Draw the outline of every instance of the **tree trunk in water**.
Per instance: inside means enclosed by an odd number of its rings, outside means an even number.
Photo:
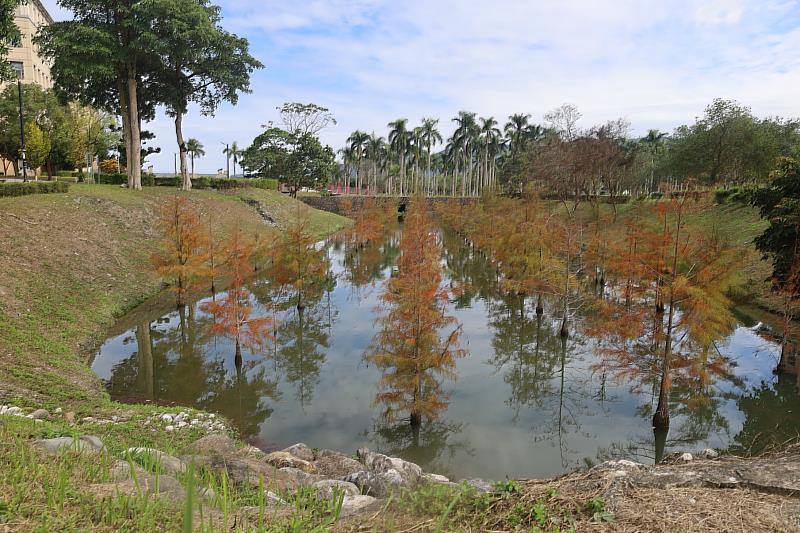
[[[141,190],[142,186],[141,179],[141,140],[138,108],[137,85],[137,80],[132,68],[130,69],[127,81],[128,103],[130,138],[130,150],[127,156],[128,164],[129,188],[136,190]]]
[[[235,345],[235,365],[237,372],[241,370],[243,363],[241,348],[239,339],[237,337]]]
[[[418,428],[421,424],[421,416],[420,414],[415,412],[411,412],[410,417],[410,423],[412,427]]]
[[[544,310],[543,305],[541,293],[540,292],[537,296],[536,313],[538,315],[542,315]]]
[[[153,382],[153,356],[149,323],[143,323],[138,326],[136,332],[137,347],[138,353],[137,359],[139,368],[138,380],[140,381],[142,387],[141,391],[147,399],[152,399],[154,389]]]
[[[175,115],[175,124],[176,136],[179,149],[180,159],[180,172],[182,185],[181,186],[181,190],[190,190],[192,186],[191,178],[190,178],[187,167],[187,149],[182,132],[182,113],[178,112]]]

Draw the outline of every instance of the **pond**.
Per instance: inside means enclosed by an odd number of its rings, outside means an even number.
[[[457,378],[442,383],[450,404],[437,420],[424,422],[416,430],[406,423],[387,423],[375,401],[381,373],[363,359],[373,337],[381,294],[398,256],[399,233],[392,233],[379,248],[353,248],[337,237],[320,244],[326,248],[332,273],[324,289],[300,313],[293,307],[275,312],[269,281],[257,278],[250,284],[260,311],[278,317],[276,341],[263,353],[244,353],[244,366],[237,372],[232,341],[211,333],[212,318],[200,307],[213,296],[205,296],[178,310],[169,296],[149,302],[120,319],[94,357],[92,367],[116,400],[194,406],[226,415],[246,440],[264,449],[279,449],[297,442],[351,453],[363,445],[419,463],[424,469],[458,478],[540,477],[554,475],[611,458],[626,458],[653,463],[657,446],[651,424],[658,388],[654,375],[619,377],[602,365],[604,340],[587,334],[587,308],[572,319],[573,334],[562,340],[556,302],[545,302],[544,315],[536,315],[534,299],[506,295],[499,289],[496,269],[454,234],[442,232],[444,282],[462,288],[449,304],[450,312],[464,328],[460,343],[470,354],[457,360]],[[800,399],[794,378],[773,375],[779,349],[756,323],[770,318],[742,310],[736,313],[740,323],[716,348],[728,361],[729,372],[713,374],[703,385],[696,381],[675,382],[671,395],[672,424],[666,439],[666,452],[714,448],[748,452],[761,450],[771,442],[781,442],[800,433]]]

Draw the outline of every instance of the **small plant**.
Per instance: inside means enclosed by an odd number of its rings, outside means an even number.
[[[613,521],[613,515],[605,510],[604,499],[598,495],[589,499],[584,506],[584,510],[592,514],[592,520],[595,522],[609,522]]]
[[[517,493],[520,491],[518,483],[515,480],[508,480],[496,482],[494,485],[496,491],[504,494],[508,494]]]

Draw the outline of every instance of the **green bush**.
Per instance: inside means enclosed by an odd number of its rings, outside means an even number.
[[[142,186],[147,186],[177,187],[181,185],[181,178],[178,176],[160,176],[146,175],[153,181],[145,183],[145,174],[142,177]]]
[[[58,177],[73,177],[77,178],[78,174],[78,171],[72,170],[61,170],[56,173]]]
[[[660,199],[663,197],[663,193],[661,192],[653,192],[649,195],[651,199]]]
[[[722,189],[716,190],[714,195],[715,203],[720,204],[724,203],[731,197],[739,192],[739,187],[732,187],[728,189]]]
[[[141,173],[141,184],[143,187],[146,186],[155,186],[155,176],[151,174],[147,174],[143,173],[142,175]],[[126,178],[126,182],[127,184],[127,180]]]
[[[112,174],[101,174],[97,176],[98,183],[101,184],[120,185],[127,184],[128,180],[127,174],[121,173],[116,173]]]
[[[14,197],[34,194],[57,193],[66,193],[69,189],[69,183],[61,181],[35,181],[33,182],[16,182],[0,183],[0,197]]]
[[[53,177],[52,180],[60,182],[73,183],[77,183],[79,179],[75,176],[60,176],[56,175],[58,176]]]

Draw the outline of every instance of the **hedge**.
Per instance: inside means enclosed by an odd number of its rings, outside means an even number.
[[[63,170],[61,171],[57,171],[56,175],[59,177],[77,177],[78,175],[78,171]]]
[[[69,189],[69,183],[60,181],[33,181],[31,182],[16,182],[0,183],[0,197],[14,197],[34,194],[57,193],[66,193]]]
[[[278,180],[274,179],[253,179],[231,178],[220,178],[204,176],[199,176],[192,179],[192,187],[195,189],[213,189],[256,188],[274,190],[278,190]],[[142,186],[180,187],[182,179],[178,176],[156,176],[149,174],[142,174]],[[97,183],[104,184],[120,185],[127,184],[128,179],[126,174],[100,174]]]

